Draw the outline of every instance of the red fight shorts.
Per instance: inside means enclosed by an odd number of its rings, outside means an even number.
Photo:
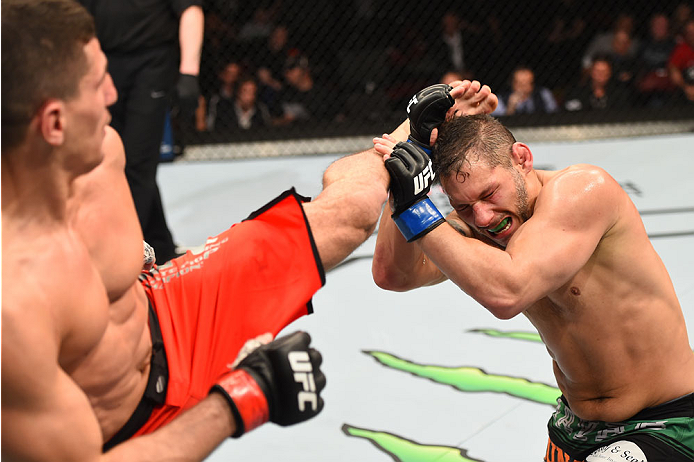
[[[312,313],[312,296],[325,282],[325,274],[301,203],[309,200],[298,195],[292,188],[223,233],[207,240],[203,251],[198,254],[188,253],[150,272],[142,282],[159,319],[169,371],[169,378],[165,404],[155,408],[147,422],[136,432],[135,436],[149,433],[166,424],[183,411],[206,397],[214,383],[229,370],[239,351],[246,341],[268,331],[274,335],[300,316]]]

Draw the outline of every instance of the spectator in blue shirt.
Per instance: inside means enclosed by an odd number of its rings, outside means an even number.
[[[552,113],[558,111],[558,105],[551,91],[544,87],[535,87],[535,72],[528,67],[522,66],[515,69],[512,74],[511,91],[502,93],[499,99],[499,103],[497,108],[492,115],[498,116],[503,115],[545,113]]]

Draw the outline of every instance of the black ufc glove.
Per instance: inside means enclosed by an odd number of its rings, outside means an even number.
[[[189,74],[179,74],[179,78],[176,87],[177,102],[181,119],[187,122],[191,121],[198,104],[198,98],[200,94],[199,85],[197,76]]]
[[[295,424],[312,418],[322,410],[324,403],[319,394],[325,386],[326,379],[320,368],[322,357],[318,351],[309,347],[310,335],[304,332],[295,332],[258,348],[252,352],[232,371],[227,374],[212,388],[211,392],[219,392],[228,400],[237,424],[237,431],[231,436],[238,437],[269,421],[285,426]]]
[[[454,105],[455,101],[449,91],[453,88],[449,85],[443,84],[437,84],[428,87],[420,91],[412,97],[408,104],[407,109],[408,117],[410,121],[410,134],[408,141],[416,144],[424,150],[427,154],[431,155],[430,140],[432,131],[444,122],[448,109]]]
[[[446,221],[427,196],[435,177],[432,167],[432,163],[427,153],[416,144],[399,142],[395,146],[391,155],[384,163],[390,175],[391,180],[390,190],[393,201],[393,212],[392,217],[401,232],[409,243],[423,236]]]

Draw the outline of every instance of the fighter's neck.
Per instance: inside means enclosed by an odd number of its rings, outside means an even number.
[[[544,186],[547,181],[556,173],[555,171],[539,170],[534,170],[534,171],[539,182],[541,186]]]
[[[66,220],[66,208],[68,199],[71,193],[74,178],[70,174],[50,163],[31,162],[26,158],[11,157],[10,159],[3,158],[0,169],[1,175],[2,212],[3,218],[20,219],[24,218],[36,222],[60,222]]]
[[[541,170],[533,170],[531,174],[530,180],[527,185],[530,205],[530,209],[534,212],[535,204],[538,198],[543,187],[550,177],[552,172]]]

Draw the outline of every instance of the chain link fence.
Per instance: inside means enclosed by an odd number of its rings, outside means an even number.
[[[649,135],[655,133],[691,131],[694,126],[694,65],[679,55],[686,55],[687,47],[694,51],[694,16],[691,3],[676,1],[531,0],[523,2],[472,0],[465,1],[361,0],[288,1],[284,0],[206,0],[206,28],[200,78],[202,97],[194,120],[180,121],[172,110],[176,143],[186,158],[211,159],[234,157],[292,155],[355,151],[368,148],[372,137],[391,130],[406,117],[406,103],[415,92],[429,85],[459,78],[478,79],[501,97],[496,114],[514,131],[519,130],[538,139]]]

